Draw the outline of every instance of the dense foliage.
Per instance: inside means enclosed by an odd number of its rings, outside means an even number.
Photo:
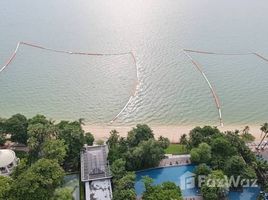
[[[24,144],[28,146],[29,150],[29,155],[28,162],[33,163],[41,158],[56,159],[63,166],[65,170],[70,171],[78,171],[79,155],[80,151],[84,144],[92,145],[94,141],[94,136],[90,133],[85,133],[82,127],[83,120],[81,119],[77,121],[69,122],[71,121],[61,121],[58,123],[48,119],[43,115],[37,115],[29,119],[24,116],[20,114],[16,114],[8,119],[0,119],[0,145],[4,143],[6,134],[11,134],[11,141]]]
[[[77,171],[79,163],[80,151],[84,144],[92,145],[94,140],[92,133],[85,133],[82,127],[83,120],[80,120],[71,122],[67,121],[61,121],[58,123],[48,119],[43,115],[37,115],[29,119],[19,113],[7,119],[0,119],[0,145],[3,145],[6,140],[6,136],[10,135],[10,141],[26,145],[29,149],[29,153],[24,152],[24,158],[20,160],[19,165],[14,170],[11,175],[11,178],[2,178],[0,175],[0,199],[13,200],[27,199],[28,200],[35,199],[49,200],[72,199],[72,191],[67,188],[63,188],[55,189],[62,185],[63,176],[65,175],[64,171]]]
[[[168,147],[170,143],[167,138],[161,137],[157,140],[154,137],[153,131],[146,125],[141,125],[139,124],[129,132],[127,138],[120,137],[118,132],[115,130],[110,131],[110,136],[107,141],[107,144],[109,148],[109,152],[108,159],[112,165],[111,164],[111,169],[113,176],[114,189],[113,196],[113,200],[124,200],[126,199],[135,200],[136,196],[134,187],[135,179],[135,175],[132,171],[158,166],[159,162],[164,156],[164,150]]]
[[[213,181],[213,179],[218,179],[226,177],[237,180],[236,178],[243,179],[253,179],[257,178],[260,182],[263,178],[259,177],[264,174],[265,170],[260,168],[260,164],[256,157],[245,143],[251,141],[255,138],[249,133],[249,128],[247,127],[240,133],[238,130],[233,132],[229,131],[222,133],[215,127],[204,126],[203,128],[197,127],[190,131],[189,138],[186,142],[184,137],[182,142],[186,143],[191,155],[191,159],[193,163],[199,164],[196,170],[196,175],[204,175],[209,177],[207,181]],[[208,187],[204,184],[200,187],[205,200],[216,200],[224,198],[228,188],[232,188],[234,189],[239,188],[243,185],[235,185],[232,181],[230,184],[223,188],[215,186],[216,187]]]
[[[35,199],[49,200],[51,199],[56,188],[62,183],[64,175],[64,171],[60,166],[55,160],[40,159],[19,175],[14,182],[11,187],[10,199],[19,200],[37,200]]]
[[[73,196],[72,195],[72,189],[67,187],[66,188],[62,188],[56,189],[52,198],[52,200],[74,200]]]
[[[145,190],[142,197],[143,200],[182,200],[182,194],[180,189],[175,183],[171,182],[165,182],[159,185],[153,185],[153,179],[152,179],[148,177],[144,177],[143,180],[145,186]]]
[[[115,130],[111,131],[110,136],[107,141],[107,144],[109,148],[109,152],[108,159],[111,164],[118,159],[122,158],[126,164],[126,169],[129,171],[134,171],[138,170],[157,166],[162,158],[163,158],[165,153],[164,149],[168,147],[169,141],[167,138],[161,137],[157,140],[154,137],[153,132],[148,125],[141,125],[139,124],[129,132],[127,138],[120,137],[118,132]]]

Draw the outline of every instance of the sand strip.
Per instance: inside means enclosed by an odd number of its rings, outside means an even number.
[[[156,138],[160,136],[162,136],[166,137],[170,139],[170,141],[174,143],[179,142],[180,137],[184,134],[188,134],[190,130],[194,128],[196,126],[170,126],[148,125],[152,128]],[[133,126],[112,126],[105,125],[107,126],[88,125],[84,125],[83,128],[86,132],[90,132],[94,135],[95,139],[102,139],[104,140],[108,138],[111,130],[116,129],[119,133],[121,136],[125,137],[130,130],[131,130]],[[250,128],[250,133],[254,135],[257,141],[261,140],[260,139],[261,133],[259,125],[251,125]],[[221,131],[225,131],[230,130],[230,131],[239,130],[243,130],[245,126],[246,125],[237,125],[235,126],[230,126],[218,127]]]

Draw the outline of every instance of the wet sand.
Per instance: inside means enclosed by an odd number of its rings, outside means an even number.
[[[172,143],[176,143],[179,142],[180,137],[184,134],[188,134],[195,126],[196,125],[190,126],[157,126],[149,125],[152,129],[156,138],[160,137],[158,136],[163,136],[169,138],[169,139]],[[119,133],[119,134],[124,137],[128,135],[127,134],[132,128],[132,126],[114,126],[110,125],[102,126],[88,125],[84,125],[83,128],[86,132],[90,132],[94,135],[95,139],[99,139],[106,140],[109,136],[110,131],[114,129],[116,129]],[[251,125],[250,128],[250,133],[255,136],[257,142],[258,141],[260,140],[261,133],[259,125]],[[245,126],[246,125],[239,125],[235,126],[229,126],[217,127],[222,131],[226,131],[243,130]]]

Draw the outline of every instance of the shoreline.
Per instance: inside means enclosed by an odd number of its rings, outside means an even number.
[[[177,126],[173,125],[161,126],[163,125],[149,125],[149,126],[153,131],[156,139],[160,136],[166,137],[169,139],[171,143],[178,143],[182,134],[189,134],[190,130],[191,130],[198,125]],[[94,135],[95,139],[100,139],[105,140],[109,137],[110,131],[114,129],[118,131],[120,136],[125,137],[127,136],[127,133],[135,126],[124,126],[102,125],[104,126],[98,125],[83,125],[83,129],[87,132],[91,132]],[[260,125],[249,125],[250,129],[250,133],[255,137],[255,141],[259,141],[261,136]],[[245,126],[246,125],[228,125],[223,127],[219,126],[218,125],[218,129],[221,131],[226,131],[243,130]]]

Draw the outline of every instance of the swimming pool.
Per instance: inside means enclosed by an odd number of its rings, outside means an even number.
[[[232,200],[256,200],[260,192],[260,188],[256,188],[252,187],[253,188],[245,188],[244,187],[243,192],[229,192],[229,199]]]
[[[190,196],[194,196],[198,195],[198,188],[190,186],[192,185],[188,183],[192,182],[190,178],[195,174],[191,174],[194,172],[196,166],[194,165],[186,165],[184,166],[173,166],[169,167],[152,169],[136,172],[136,179],[135,188],[137,196],[141,196],[144,190],[144,185],[142,181],[142,177],[144,176],[148,176],[152,178],[154,180],[154,184],[160,184],[166,181],[170,181],[181,187],[183,196],[185,197]],[[229,200],[256,200],[260,190],[259,188],[244,188],[243,192],[230,192],[229,195]],[[185,182],[187,182],[187,186],[189,186],[185,188],[192,188],[190,189],[184,189],[185,187]]]
[[[137,177],[136,178],[135,189],[138,196],[141,196],[144,190],[144,185],[142,181],[142,177],[144,176],[148,176],[154,179],[154,184],[161,184],[162,182],[169,181],[176,183],[176,185],[179,185],[182,189],[181,181],[181,177],[185,176],[189,176],[194,172],[195,166],[196,165],[187,165],[185,166],[176,166],[161,168],[147,170],[141,171],[136,173]],[[192,189],[188,189],[182,190],[183,196],[193,196],[197,195],[197,188],[193,187]]]

